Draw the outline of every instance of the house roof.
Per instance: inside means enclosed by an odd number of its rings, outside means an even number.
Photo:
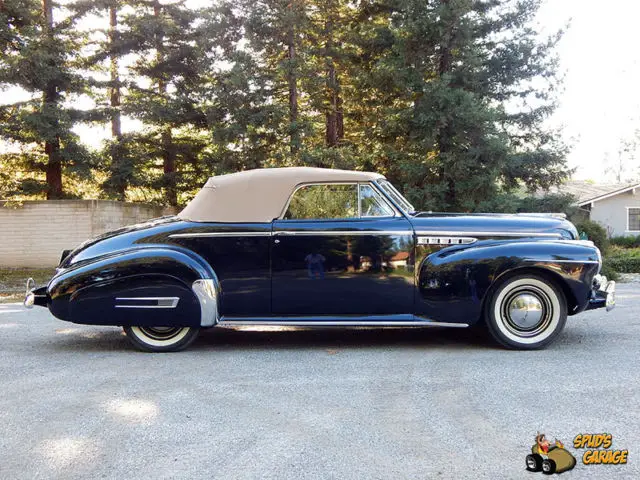
[[[198,222],[269,222],[280,215],[293,190],[300,184],[319,182],[365,182],[385,177],[377,173],[305,167],[288,167],[286,168],[274,168],[258,169],[211,177],[200,191],[178,216],[183,219]]]
[[[551,193],[569,194],[577,198],[577,205],[582,206],[605,199],[618,194],[624,193],[635,188],[640,188],[640,183],[595,184],[590,182],[573,180],[551,190]]]
[[[390,262],[391,261],[400,261],[407,260],[409,257],[409,253],[405,251],[402,251],[397,253],[391,258]]]

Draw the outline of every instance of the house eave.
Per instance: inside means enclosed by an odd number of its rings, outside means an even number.
[[[591,204],[593,207],[593,203],[615,196],[626,192],[640,187],[640,183],[625,187],[621,189],[617,190],[595,197],[577,203],[578,207],[583,207]]]

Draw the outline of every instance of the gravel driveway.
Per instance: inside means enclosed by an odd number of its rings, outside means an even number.
[[[25,310],[17,304],[0,305],[0,479],[64,478],[274,478],[396,479],[403,478],[542,478],[542,474],[524,471],[525,459],[537,431],[562,439],[579,461],[575,469],[563,474],[562,478],[640,478],[640,285],[619,285],[618,307],[608,314],[601,310],[570,318],[562,338],[545,351],[507,352],[469,330],[412,329],[398,330],[206,330],[188,351],[175,354],[146,354],[133,351],[118,328],[77,326],[56,320],[44,309]],[[582,451],[571,448],[576,433],[612,433],[614,449],[629,449],[627,466],[582,465]]]

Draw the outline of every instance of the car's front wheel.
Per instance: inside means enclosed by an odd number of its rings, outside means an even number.
[[[550,459],[545,459],[542,463],[542,470],[543,474],[550,475],[556,472],[556,465],[554,461]]]
[[[189,346],[195,339],[199,332],[199,328],[189,327],[151,327],[125,326],[123,329],[131,343],[137,348],[144,351],[155,352],[170,352],[182,350]]]
[[[509,348],[520,349],[535,349],[545,347],[559,335],[565,325],[567,316],[567,306],[563,292],[555,285],[543,277],[532,274],[514,276],[502,282],[493,292],[486,306],[486,323],[491,334],[499,343]]]

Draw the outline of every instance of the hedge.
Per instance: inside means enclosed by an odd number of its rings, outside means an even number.
[[[640,273],[640,248],[635,248],[623,249],[617,248],[612,251],[611,255],[607,256],[604,262],[609,268],[622,273]]]
[[[640,248],[640,235],[638,236],[616,236],[611,238],[610,241],[612,245],[619,246],[625,248]]]

